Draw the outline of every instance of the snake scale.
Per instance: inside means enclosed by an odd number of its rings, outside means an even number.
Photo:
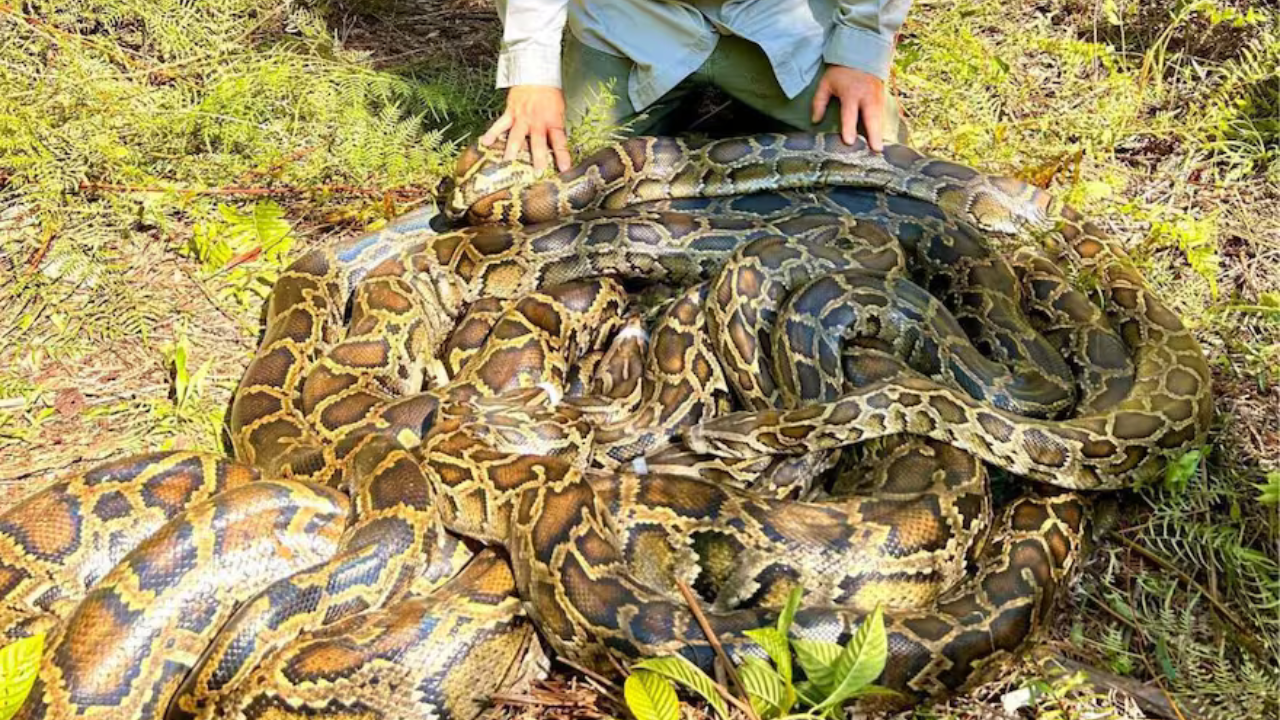
[[[890,145],[882,154],[818,133],[698,141],[639,137],[609,146],[553,180],[469,150],[445,213],[466,225],[437,232],[432,212],[418,211],[364,237],[306,253],[283,271],[269,298],[262,341],[236,392],[229,419],[236,460],[180,451],[143,455],[107,464],[54,484],[0,515],[0,630],[7,640],[43,634],[46,652],[21,718],[474,718],[494,692],[541,672],[540,646],[606,675],[641,657],[677,653],[708,669],[715,654],[677,588],[685,582],[701,597],[711,629],[734,657],[759,652],[744,632],[770,623],[793,588],[805,589],[795,634],[841,642],[876,605],[884,606],[890,655],[879,683],[915,701],[958,690],[1036,634],[1080,558],[1091,491],[1131,487],[1204,439],[1211,417],[1208,368],[1196,341],[1098,227],[1036,188]],[[1021,496],[997,510],[988,489],[987,464],[1028,478]]]

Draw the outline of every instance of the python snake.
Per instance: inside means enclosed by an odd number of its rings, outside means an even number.
[[[711,141],[640,137],[610,146],[550,181],[468,152],[446,210],[471,226],[437,233],[427,212],[413,213],[371,235],[303,255],[281,274],[268,303],[263,339],[236,392],[229,420],[237,461],[180,452],[141,456],[97,468],[38,493],[0,516],[0,629],[9,640],[43,632],[49,648],[21,717],[475,717],[486,697],[520,675],[540,636],[556,652],[605,674],[640,657],[677,653],[709,668],[714,654],[676,588],[685,581],[704,598],[711,627],[734,656],[758,652],[743,631],[768,624],[792,587],[806,592],[796,634],[841,641],[876,604],[885,605],[891,656],[879,683],[919,700],[958,689],[1037,632],[1078,560],[1088,504],[1077,492],[1030,490],[993,517],[983,461],[1069,491],[1124,488],[1203,440],[1211,415],[1208,368],[1194,339],[1100,230],[1038,189],[890,145],[880,154],[829,135],[791,134]],[[657,308],[634,307],[644,285],[675,289]],[[1063,264],[1094,280],[1102,306],[1072,284]],[[993,239],[1013,235],[1041,246],[1002,252]]]

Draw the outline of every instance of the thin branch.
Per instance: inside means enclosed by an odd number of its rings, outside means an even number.
[[[30,272],[37,272],[41,263],[51,248],[53,239],[56,233],[51,228],[46,228],[42,234],[43,238],[40,246],[34,254],[28,259],[28,268]]]
[[[572,699],[546,699],[535,697],[531,695],[513,695],[500,693],[489,696],[491,700],[499,703],[546,707],[590,708],[590,704],[580,700]]]
[[[1240,619],[1213,594],[1206,589],[1193,578],[1168,560],[1128,538],[1116,532],[1112,532],[1108,534],[1126,547],[1178,577],[1182,581],[1205,597],[1221,615],[1239,630],[1247,635],[1253,629]]]
[[[1118,675],[1080,662],[1057,653],[1053,653],[1049,660],[1066,672],[1083,672],[1090,684],[1116,691],[1133,698],[1144,712],[1173,720],[1187,720],[1176,704],[1162,688],[1154,688],[1136,680]]]
[[[1121,614],[1101,599],[1089,593],[1085,593],[1085,597],[1087,598],[1113,618],[1118,621],[1127,626],[1132,630],[1146,643],[1148,639],[1145,630],[1138,625],[1135,621]]]
[[[319,193],[382,198],[390,196],[412,199],[417,199],[435,194],[434,188],[403,187],[399,188],[372,188],[340,184],[321,185],[301,187],[297,186],[229,186],[209,188],[176,186],[145,186],[90,182],[81,182],[78,188],[81,192],[162,193],[173,193],[191,195],[270,197],[284,197],[305,196]],[[5,178],[0,177],[0,185]]]
[[[574,661],[559,655],[557,655],[552,659],[582,674],[592,680],[604,686],[608,689],[615,692],[622,689],[618,684],[606,677]]]
[[[702,610],[696,597],[688,586],[683,580],[677,579],[676,583],[686,603],[690,610],[731,680],[746,702],[741,702],[731,695],[727,696],[752,720],[760,720],[754,709],[750,705],[748,693],[744,684]]]

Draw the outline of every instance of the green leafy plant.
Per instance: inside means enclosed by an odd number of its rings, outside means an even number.
[[[1200,468],[1204,453],[1203,449],[1196,449],[1185,453],[1167,465],[1165,469],[1164,480],[1164,486],[1168,491],[1179,492],[1185,490],[1188,484],[1196,475]]]
[[[679,718],[678,699],[674,687],[663,675],[653,671],[637,671],[629,675],[624,684],[624,694],[625,700],[632,713],[641,720],[662,720]]]
[[[1220,271],[1220,258],[1218,253],[1217,230],[1217,219],[1212,217],[1200,219],[1184,215],[1168,220],[1153,220],[1151,235],[1154,242],[1175,245],[1183,251],[1191,268],[1209,284],[1210,296],[1215,301],[1218,297],[1219,291],[1217,278]]]
[[[220,271],[236,260],[250,254],[259,254],[270,260],[278,260],[284,257],[292,246],[293,229],[284,217],[284,211],[275,201],[259,201],[246,211],[221,203],[217,209],[220,219],[214,222],[197,224],[190,243],[191,250],[207,270]]]
[[[219,279],[219,294],[245,304],[265,295],[269,291],[293,245],[294,233],[292,226],[284,216],[285,210],[276,203],[270,200],[257,202],[245,210],[221,203],[217,209],[217,219],[196,224],[188,247],[189,251],[213,277]]]
[[[150,443],[159,445],[160,449],[170,449],[179,436],[193,440],[200,447],[214,451],[221,443],[222,417],[225,407],[222,399],[208,392],[213,359],[208,357],[196,368],[191,367],[192,347],[184,330],[178,329],[174,342],[163,349],[171,383],[168,398],[146,398],[139,403],[146,411],[147,436]],[[91,419],[109,417],[128,410],[130,406],[127,401],[121,404],[108,405],[93,409],[86,415]]]
[[[1105,695],[1091,691],[1087,678],[1084,673],[1078,672],[1047,679],[1037,678],[1029,681],[1025,686],[1029,693],[1029,698],[1035,709],[1035,720],[1108,720],[1119,717],[1113,712],[1099,712],[1090,706],[1106,700]]]
[[[635,669],[640,674],[652,674],[669,683],[673,681],[698,694],[715,710],[717,715],[723,720],[728,719],[728,710],[726,702],[719,692],[714,681],[699,668],[683,657],[676,656],[647,659],[636,664]],[[637,715],[638,720],[669,720],[661,716],[650,718]]]
[[[856,698],[894,692],[871,684],[884,670],[888,654],[887,635],[880,606],[868,615],[848,643],[842,646],[834,642],[790,637],[791,626],[803,592],[798,587],[790,595],[774,626],[746,631],[746,635],[762,649],[768,660],[755,656],[746,656],[737,670],[753,711],[763,720],[837,719],[845,703]],[[703,671],[681,656],[647,659],[636,664],[624,687],[625,699],[636,720],[675,720],[679,716],[673,681],[702,697],[721,718],[728,718],[728,707],[717,686]],[[806,679],[797,681],[792,651]],[[805,709],[801,713],[792,713],[797,706]]]
[[[189,368],[188,361],[189,343],[181,336],[168,353],[168,359],[173,375],[173,402],[175,410],[179,412],[189,409],[193,402],[200,396],[205,379],[212,364],[212,360],[208,359],[197,369],[192,373]]]
[[[0,649],[0,720],[9,720],[20,710],[32,688],[38,672],[45,639],[44,632],[33,636],[18,639]]]

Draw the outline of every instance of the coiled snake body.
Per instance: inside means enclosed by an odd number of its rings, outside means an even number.
[[[472,226],[437,234],[419,212],[361,239],[301,256],[280,276],[269,302],[264,338],[237,391],[230,416],[237,461],[168,452],[102,466],[36,494],[0,517],[0,610],[8,639],[44,632],[49,647],[22,717],[474,717],[487,695],[529,671],[534,626],[552,650],[603,673],[642,656],[677,653],[708,667],[714,655],[676,586],[687,581],[707,602],[707,619],[731,655],[757,652],[743,631],[767,624],[794,586],[806,589],[795,633],[839,641],[877,604],[885,605],[891,656],[879,683],[920,699],[959,689],[986,663],[1015,651],[1042,625],[1079,552],[1088,505],[1077,492],[1128,487],[1203,440],[1211,415],[1208,368],[1193,338],[1101,231],[1035,188],[892,146],[881,155],[826,135],[765,135],[703,143],[643,137],[609,147],[552,181],[526,178],[514,167],[463,159],[454,211]],[[983,461],[1043,483],[992,516]],[[650,309],[631,300],[644,284],[675,289]],[[1060,271],[1076,267],[1098,288],[1099,305]],[[998,236],[1033,236],[1039,247],[996,251]]]

